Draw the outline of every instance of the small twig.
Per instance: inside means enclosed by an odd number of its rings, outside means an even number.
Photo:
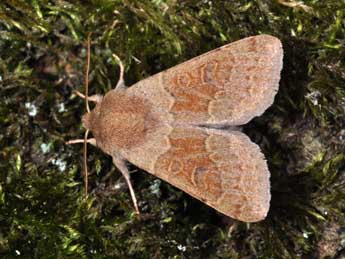
[[[304,4],[302,1],[298,2],[294,0],[278,0],[278,3],[285,6],[293,8],[300,8],[304,10],[305,12],[309,13],[313,12],[313,8]]]

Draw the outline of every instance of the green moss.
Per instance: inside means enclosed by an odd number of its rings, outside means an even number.
[[[299,258],[303,256],[315,257],[340,255],[345,241],[340,229],[344,228],[345,198],[344,176],[345,102],[345,41],[344,2],[336,0],[320,1],[246,1],[104,0],[100,1],[12,0],[0,4],[0,216],[0,254],[2,258],[13,258],[19,255],[29,258],[242,258],[249,256],[256,258]],[[82,146],[65,146],[65,140],[81,137],[83,133],[80,119],[84,111],[84,103],[72,93],[76,90],[83,91],[84,67],[86,58],[85,41],[88,32],[92,32],[92,64],[90,76],[90,92],[103,93],[111,89],[117,81],[119,69],[111,54],[117,53],[125,64],[127,85],[226,43],[255,34],[266,33],[280,37],[284,46],[284,65],[280,90],[272,107],[263,115],[246,126],[245,131],[264,151],[271,171],[272,197],[270,213],[265,221],[255,224],[247,224],[228,219],[173,187],[142,172],[132,174],[143,217],[141,221],[136,219],[126,186],[109,158],[94,148],[89,148],[90,194],[86,201],[83,196],[82,163]]]

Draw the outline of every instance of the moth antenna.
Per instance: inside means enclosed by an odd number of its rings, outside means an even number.
[[[91,47],[90,49],[91,41],[91,34],[93,33],[89,32],[87,38],[87,64],[86,68],[85,83],[85,93],[86,109],[89,114],[90,110],[89,105],[88,101],[89,101],[88,97],[88,93],[89,77],[90,62],[91,56]]]
[[[124,87],[125,85],[123,77],[124,77],[124,68],[123,64],[121,60],[117,55],[113,53],[114,54],[112,54],[115,59],[116,59],[119,64],[120,68],[120,74],[119,79],[115,87],[116,88],[120,87]]]
[[[90,113],[90,109],[88,99],[88,95],[89,75],[90,64],[91,54],[91,46],[90,48],[91,42],[91,32],[89,32],[87,38],[87,62],[85,80],[85,97],[86,107],[87,113]],[[84,177],[85,193],[85,197],[89,196],[88,195],[88,177],[87,158],[87,148],[88,136],[89,130],[87,129],[84,136],[84,153],[83,151],[84,158]]]
[[[88,137],[89,130],[86,130],[84,137],[84,150],[83,154],[84,164],[84,177],[85,193],[85,197],[89,196],[88,195],[88,176],[87,159],[87,145],[88,141],[87,137]]]

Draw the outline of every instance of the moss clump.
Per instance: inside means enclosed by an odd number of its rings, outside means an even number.
[[[345,123],[345,36],[344,2],[336,0],[320,1],[208,1],[140,0],[64,1],[10,0],[0,4],[0,168],[0,254],[2,258],[20,257],[31,258],[242,258],[247,256],[262,258],[298,258],[302,257],[341,256],[344,250],[344,237],[340,231],[344,227],[345,161],[344,155]],[[104,93],[114,87],[119,71],[116,62],[110,55],[117,53],[126,65],[126,81],[127,85],[226,43],[248,36],[263,33],[275,35],[282,40],[285,52],[280,90],[273,106],[263,115],[246,126],[245,130],[262,148],[267,157],[272,177],[272,200],[270,213],[265,221],[255,224],[246,224],[230,220],[185,194],[145,173],[131,174],[144,218],[139,222],[134,215],[130,197],[123,180],[112,166],[111,159],[95,149],[90,148],[89,156],[91,193],[87,200],[83,199],[82,182],[82,146],[65,146],[64,141],[82,136],[81,117],[84,111],[84,103],[73,94],[73,90],[83,91],[86,34],[92,32],[92,66],[90,76],[90,92]]]

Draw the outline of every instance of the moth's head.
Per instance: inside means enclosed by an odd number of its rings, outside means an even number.
[[[92,131],[95,129],[95,125],[97,125],[97,122],[100,115],[101,105],[102,105],[101,102],[97,102],[95,108],[89,112],[85,113],[82,117],[82,123],[85,129]]]
[[[104,97],[96,95],[98,96],[97,100],[92,100],[96,103],[95,107],[91,110],[87,109],[88,110],[82,117],[82,124],[84,128],[85,128],[87,132],[91,132],[93,136],[92,141],[87,142],[102,149],[104,149],[103,147],[104,137],[102,133],[102,127],[103,129],[102,122],[102,109],[105,110],[101,107],[104,105],[103,98]]]

